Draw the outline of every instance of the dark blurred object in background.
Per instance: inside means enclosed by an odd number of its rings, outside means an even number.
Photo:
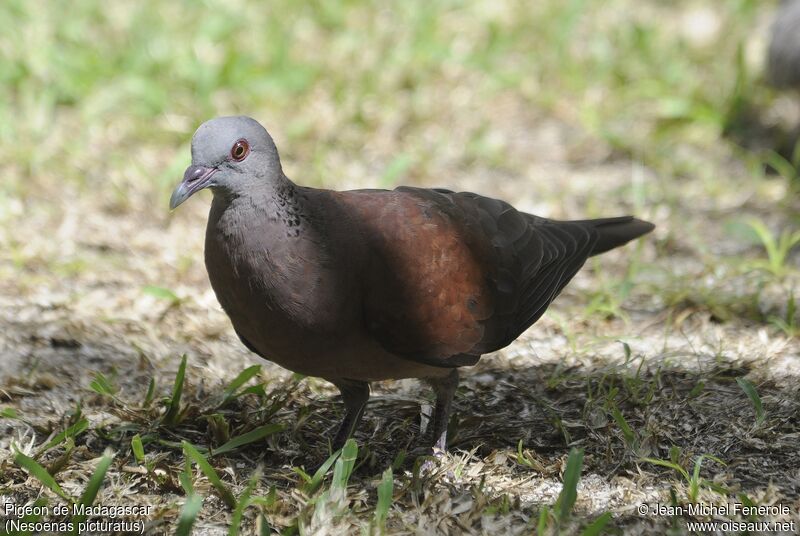
[[[792,88],[800,88],[800,0],[783,0],[776,14],[771,30],[771,39],[768,51],[766,78],[769,84],[779,89]]]
[[[782,0],[771,27],[765,74],[766,82],[777,89],[800,89],[800,0]],[[787,130],[778,129],[778,141],[774,146],[774,150],[789,166],[782,165],[779,161],[777,167],[774,161],[772,167],[778,174],[787,175],[792,179],[797,180],[800,167],[800,125],[795,114],[787,114],[791,118]],[[797,110],[796,101],[792,109]]]
[[[772,25],[767,62],[767,82],[778,89],[795,88],[800,88],[800,0],[783,0]]]
[[[800,0],[783,0],[779,5],[769,28],[768,41],[763,77],[759,80],[747,78],[745,69],[740,66],[740,76],[736,92],[733,97],[724,128],[724,135],[743,147],[763,157],[766,171],[772,175],[779,175],[795,182],[800,176],[800,100],[782,90],[800,90]],[[765,89],[769,86],[778,91],[759,91],[759,86]]]

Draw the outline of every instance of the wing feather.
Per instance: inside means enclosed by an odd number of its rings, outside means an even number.
[[[370,277],[365,282],[365,316],[368,330],[383,347],[401,357],[435,366],[450,367],[474,364],[481,355],[506,346],[537,320],[586,261],[598,239],[597,230],[584,222],[559,222],[519,212],[507,203],[472,193],[402,187],[379,196],[360,196],[354,191],[347,202],[359,215],[374,258]]]

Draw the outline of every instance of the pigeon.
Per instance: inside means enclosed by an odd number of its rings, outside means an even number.
[[[458,367],[475,365],[482,355],[506,347],[537,320],[589,257],[613,249],[653,230],[654,224],[629,216],[578,221],[556,221],[518,211],[508,203],[473,193],[403,186],[393,190],[371,189],[344,191],[311,188],[295,184],[284,174],[276,147],[268,131],[252,117],[218,117],[201,124],[191,141],[192,162],[170,198],[171,210],[202,189],[210,188],[213,194],[205,237],[205,262],[211,285],[241,342],[253,353],[299,374],[323,378],[339,388],[346,412],[331,445],[339,449],[355,431],[370,395],[370,381],[419,378],[431,384],[436,396],[429,444],[435,452],[443,453],[453,398],[459,379]]]
[[[771,28],[771,38],[767,55],[767,80],[774,88],[785,89],[791,88],[800,89],[800,0],[783,0],[777,12]]]

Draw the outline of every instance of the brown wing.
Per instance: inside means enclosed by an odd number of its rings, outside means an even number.
[[[484,336],[469,353],[480,354],[495,351],[508,345],[540,318],[550,304],[583,265],[592,252],[599,236],[592,225],[587,225],[583,222],[563,222],[546,219],[520,212],[505,202],[465,192],[447,194],[463,212],[466,218],[479,224],[472,226],[476,233],[492,245],[484,266],[490,290],[492,315],[483,322]]]
[[[506,203],[474,194],[402,187],[390,192],[343,192],[340,199],[359,223],[371,255],[363,283],[365,325],[372,336],[389,351],[405,358],[432,365],[450,367],[474,364],[482,354],[504,347],[538,319],[550,303],[584,263],[597,239],[597,233],[590,227],[578,223],[556,222],[521,213]]]

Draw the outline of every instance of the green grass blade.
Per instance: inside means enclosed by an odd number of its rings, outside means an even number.
[[[113,460],[113,455],[110,450],[106,450],[91,477],[86,487],[77,504],[88,507],[93,504],[101,487],[106,474]],[[72,517],[73,529],[72,534],[78,534],[78,526],[87,518],[86,514],[80,514]]]
[[[38,480],[45,486],[58,495],[68,501],[72,502],[73,500],[70,496],[63,491],[59,485],[43,466],[39,465],[36,461],[20,452],[17,452],[14,457],[15,463],[24,469]]]
[[[671,462],[677,465],[679,462],[681,454],[681,448],[675,445],[672,445],[669,450],[669,456]]]
[[[194,494],[194,490],[192,478],[191,461],[192,460],[188,457],[185,458],[184,470],[181,471],[179,475],[179,481],[183,489],[186,496],[188,497]]]
[[[192,532],[192,528],[202,507],[203,499],[201,496],[194,494],[187,498],[187,500],[182,509],[176,531],[174,536],[191,536]]]
[[[537,530],[536,534],[540,535],[544,535],[549,533],[547,531],[550,519],[550,508],[544,505],[540,511],[537,526]]]
[[[222,481],[217,473],[202,454],[192,445],[189,442],[183,441],[182,444],[185,455],[189,458],[196,464],[209,480],[229,508],[236,508],[236,501],[230,490]]]
[[[615,405],[611,410],[612,416],[622,431],[624,439],[629,447],[635,448],[637,441],[636,435],[618,408]]]
[[[335,452],[318,468],[313,477],[309,477],[305,472],[301,473],[297,471],[300,476],[303,477],[306,483],[303,487],[303,491],[309,495],[311,495],[316,492],[323,482],[325,476],[330,468],[334,464],[341,454],[341,450]]]
[[[13,408],[7,407],[9,408],[3,408],[0,412],[0,418],[16,419],[20,418],[16,410]]]
[[[151,377],[150,381],[149,381],[147,390],[141,407],[144,408],[148,408],[151,404],[153,400],[155,392],[156,382],[154,377]]]
[[[118,389],[101,373],[96,373],[89,385],[90,389],[103,396],[114,397]]]
[[[45,445],[38,450],[36,457],[40,456],[43,453],[52,448],[61,444],[67,437],[74,438],[76,437],[88,429],[89,423],[85,418],[81,418],[80,420],[60,433],[55,436]]]
[[[145,465],[145,455],[143,445],[139,434],[135,434],[131,441],[131,446],[132,452],[137,463],[141,465]]]
[[[610,522],[612,518],[612,514],[609,512],[605,512],[590,524],[581,532],[581,536],[598,536],[604,532],[606,525]]]
[[[785,315],[787,325],[795,326],[795,319],[797,311],[797,304],[795,298],[794,291],[792,291],[789,296],[787,300],[786,314]]]
[[[346,488],[357,458],[358,449],[355,440],[351,438],[347,440],[342,450],[342,452],[334,467],[334,472],[330,488],[344,490]]]
[[[766,415],[760,398],[754,385],[745,378],[740,377],[735,380],[748,397],[753,405],[756,415],[756,423],[760,426],[764,422]]]
[[[177,441],[173,441],[164,439],[156,438],[155,441],[156,444],[166,446],[166,447],[179,450],[182,449],[182,444]],[[198,449],[201,450],[206,450],[204,449]]]
[[[271,536],[273,533],[267,519],[263,514],[259,514],[258,522],[257,523],[259,536]]]
[[[181,357],[181,361],[175,380],[168,410],[164,417],[163,421],[167,426],[171,426],[177,423],[180,408],[180,404],[184,383],[185,373],[187,358],[186,353]]]
[[[778,173],[782,177],[788,181],[792,181],[797,175],[797,171],[792,163],[777,152],[773,150],[769,150],[765,154],[763,158],[765,164],[772,166]]]
[[[659,459],[651,458],[642,458],[643,461],[656,465],[657,465],[672,469],[680,473],[687,482],[689,481],[690,477],[688,472],[682,467],[676,463],[669,461]]]
[[[261,477],[261,469],[259,468],[251,477],[247,485],[240,496],[232,516],[228,534],[230,536],[238,536],[242,517],[245,509],[251,504],[250,500],[253,491],[256,487]]]
[[[556,502],[556,514],[559,522],[563,522],[568,518],[577,499],[577,487],[580,477],[584,453],[583,449],[572,448],[570,452],[564,474],[564,480],[563,487]]]
[[[378,498],[374,516],[374,525],[379,534],[385,534],[385,526],[388,515],[388,511],[391,506],[393,498],[393,473],[390,467],[383,472],[381,481],[377,488]]]
[[[24,516],[20,519],[21,523],[28,524],[33,524],[42,521],[43,516],[39,514],[32,513]],[[49,502],[46,497],[41,497],[35,501],[32,506],[37,507],[42,507],[47,506]],[[21,531],[17,533],[17,536],[27,536],[31,534],[31,531]]]
[[[756,511],[756,504],[747,494],[743,493],[739,493],[737,496],[741,504],[753,510],[751,511]],[[759,516],[752,514],[744,517],[749,521],[757,521]]]
[[[689,489],[688,494],[690,502],[696,502],[699,491],[700,483],[700,472],[703,460],[703,456],[698,456],[695,462],[693,470],[692,475],[689,481]]]
[[[278,424],[271,424],[261,426],[239,436],[233,438],[213,451],[212,456],[220,455],[234,450],[240,447],[256,441],[283,430],[285,426]]]
[[[702,458],[711,460],[723,466],[727,465],[724,461],[717,457],[709,454],[702,454],[701,456]]]
[[[781,274],[786,252],[782,252],[773,234],[767,226],[761,221],[754,218],[747,219],[747,224],[751,227],[758,237],[767,255],[767,265],[771,273],[777,276]]]
[[[308,484],[312,481],[312,477],[305,471],[302,468],[298,467],[293,467],[292,470],[294,473],[301,477],[303,481],[307,484]]]
[[[265,390],[263,384],[257,384],[250,386],[243,389],[237,393],[237,397],[248,394],[254,394],[263,399],[267,397],[266,391]]]
[[[523,451],[523,441],[524,440],[520,439],[517,444],[516,462],[521,465],[531,468],[536,468],[536,465],[532,459],[528,454]]]
[[[174,292],[169,289],[162,287],[150,285],[145,285],[141,290],[143,293],[169,302],[173,305],[180,303],[180,299]]]
[[[277,488],[273,485],[268,493],[267,496],[261,496],[251,497],[250,503],[269,509],[273,508],[277,500]]]
[[[234,380],[233,379],[223,392],[221,405],[225,404],[229,400],[234,397],[238,389],[259,373],[261,369],[261,365],[254,365],[243,370]]]
[[[696,384],[688,394],[687,397],[690,398],[695,398],[701,394],[705,388],[705,384],[706,383],[701,380]]]

